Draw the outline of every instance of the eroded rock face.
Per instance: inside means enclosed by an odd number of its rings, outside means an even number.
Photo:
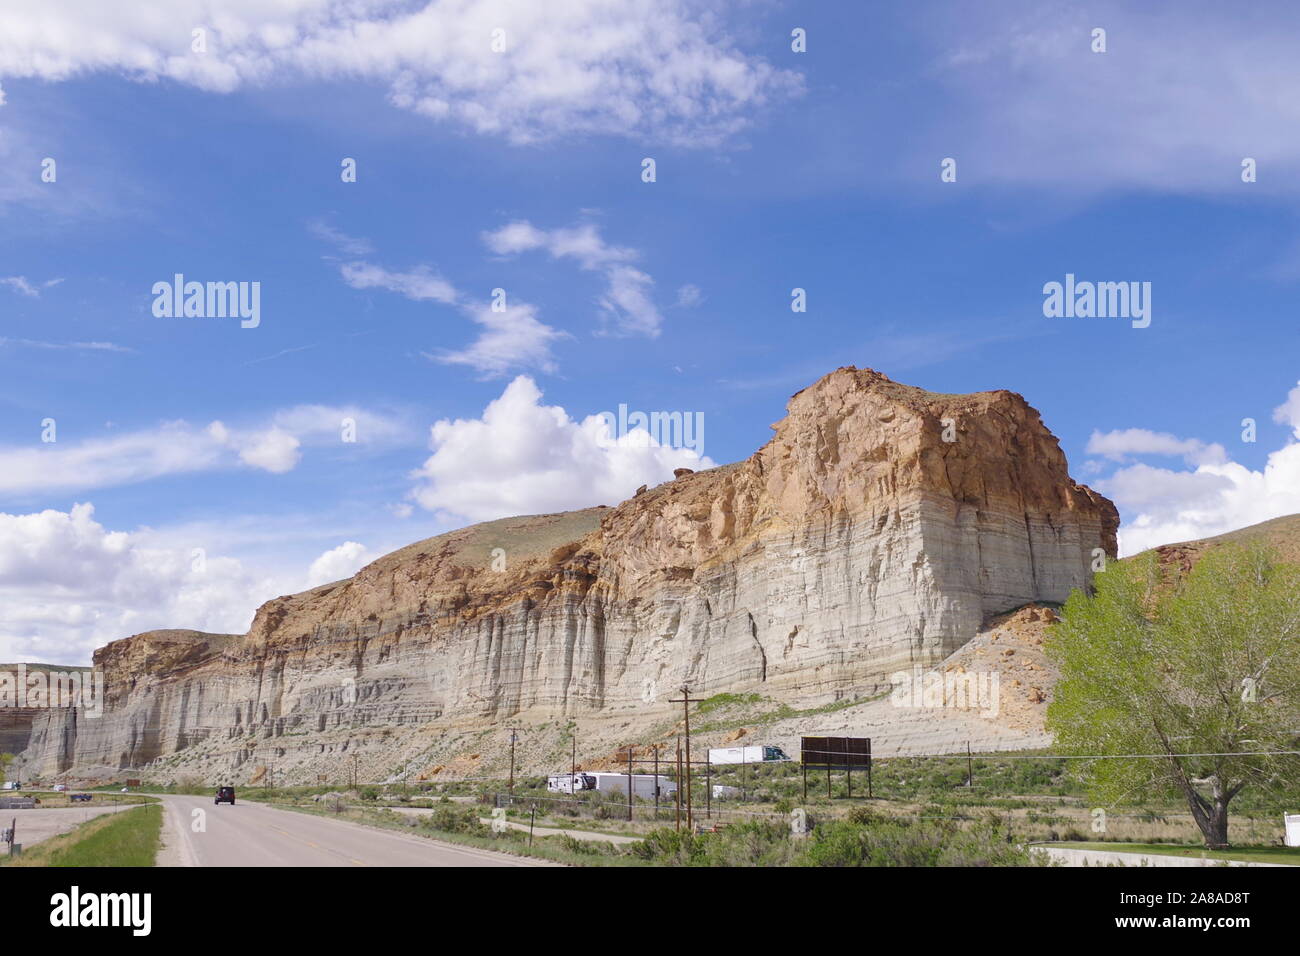
[[[410,757],[414,733],[426,744],[453,727],[489,727],[504,720],[619,716],[629,727],[661,717],[681,684],[697,695],[754,690],[804,706],[883,690],[891,672],[940,662],[976,634],[985,618],[1031,602],[1058,602],[1088,583],[1096,549],[1113,557],[1118,516],[1111,502],[1071,480],[1058,443],[1024,399],[1007,391],[945,396],[898,384],[873,371],[842,367],[793,397],[771,440],[748,460],[708,471],[683,474],[610,508],[488,522],[411,545],[375,562],[347,580],[266,603],[243,638],[172,631],[137,635],[97,651],[109,693],[105,716],[92,722],[64,712],[38,719],[25,761],[43,773],[145,767],[163,776],[193,767],[230,773],[274,759],[278,778],[309,777],[364,738],[376,765]]]

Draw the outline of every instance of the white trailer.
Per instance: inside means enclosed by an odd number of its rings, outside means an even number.
[[[632,792],[635,797],[653,800],[657,788],[661,799],[671,796],[677,792],[677,784],[665,775],[656,776],[652,774],[631,774]],[[605,772],[595,772],[587,775],[595,779],[594,789],[598,792],[609,794],[627,794],[629,777],[627,773]]]
[[[571,793],[596,790],[596,781],[593,775],[582,772],[573,772],[569,773],[548,775],[547,786],[548,792],[563,793]]]
[[[709,749],[709,762],[714,765],[748,764],[789,761],[792,759],[779,747],[764,745]]]

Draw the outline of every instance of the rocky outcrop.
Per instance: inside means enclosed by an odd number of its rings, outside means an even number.
[[[193,768],[243,779],[273,760],[282,780],[326,772],[344,754],[365,756],[375,775],[407,762],[454,758],[470,737],[508,720],[536,725],[584,718],[632,735],[668,714],[667,699],[686,683],[697,697],[741,689],[806,705],[878,693],[896,671],[939,663],[976,635],[986,618],[1032,602],[1059,602],[1087,583],[1097,554],[1114,555],[1118,516],[1111,502],[1071,480],[1057,441],[1021,396],[1005,391],[945,396],[898,384],[873,371],[842,367],[794,396],[771,441],[745,461],[699,473],[684,472],[611,508],[493,521],[420,542],[373,562],[350,579],[265,603],[245,637],[154,631],[110,644],[94,657],[108,687],[105,716],[92,722],[67,711],[38,721],[24,759],[42,772],[105,773],[121,767],[174,775]]]
[[[33,727],[40,717],[42,725],[50,707],[63,707],[74,694],[71,683],[89,677],[89,668],[73,667],[61,667],[40,663],[0,664],[0,754],[18,755],[29,747]],[[93,693],[83,695],[78,682],[75,693],[76,698],[95,703]]]

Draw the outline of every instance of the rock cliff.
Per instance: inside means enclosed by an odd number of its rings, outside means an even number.
[[[127,768],[164,777],[194,773],[241,781],[274,765],[278,780],[312,780],[356,756],[368,780],[459,760],[465,769],[492,729],[518,722],[543,741],[522,762],[546,770],[577,723],[591,745],[631,741],[672,717],[668,700],[686,683],[695,697],[742,690],[805,706],[880,694],[895,671],[937,665],[973,638],[987,619],[1032,602],[1060,602],[1088,581],[1097,548],[1113,557],[1118,516],[1111,502],[1071,480],[1057,441],[1022,397],[1007,390],[952,396],[901,385],[876,372],[847,366],[794,395],[768,444],[742,462],[675,478],[612,507],[488,522],[419,542],[373,562],[350,579],[265,603],[244,637],[161,630],[115,641],[95,654],[108,693],[103,717],[91,720],[67,710],[37,716],[23,761],[38,773],[96,776]]]

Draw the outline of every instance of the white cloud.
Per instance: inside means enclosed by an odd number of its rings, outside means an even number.
[[[677,306],[687,308],[695,307],[703,301],[702,291],[695,284],[687,284],[680,287],[677,291]]]
[[[218,437],[180,422],[103,439],[91,439],[77,443],[60,442],[33,446],[0,448],[0,493],[22,494],[95,488],[136,482],[171,474],[181,474],[213,468],[221,464],[221,442]]]
[[[5,285],[24,295],[31,297],[39,297],[39,291],[37,287],[32,286],[24,276],[13,276],[0,278],[0,285]]]
[[[307,577],[307,587],[311,588],[350,577],[376,557],[363,545],[354,541],[348,541],[320,555],[311,565]]]
[[[1256,471],[1230,460],[1222,446],[1139,429],[1092,436],[1088,450],[1125,459],[1142,454],[1184,455],[1189,467],[1182,470],[1154,467],[1141,462],[1126,465],[1094,485],[1115,500],[1125,517],[1119,536],[1121,554],[1131,554],[1158,545],[1208,537],[1256,524],[1273,518],[1300,513],[1300,383],[1274,412],[1275,421],[1291,426],[1292,438],[1282,447],[1269,454],[1263,469]]]
[[[285,473],[294,469],[302,458],[299,450],[301,443],[296,437],[281,428],[274,427],[249,434],[237,447],[240,460],[249,465],[277,474]]]
[[[341,268],[344,280],[351,286],[358,289],[378,288],[397,293],[416,301],[435,301],[450,305],[458,300],[458,293],[452,284],[433,273],[428,267],[420,266],[408,272],[394,272],[368,263],[354,262],[345,264]]]
[[[415,301],[433,301],[454,306],[484,330],[469,347],[425,354],[431,359],[447,364],[469,365],[486,377],[498,377],[520,367],[552,373],[557,368],[551,350],[551,343],[568,336],[537,319],[537,307],[525,302],[508,300],[504,311],[495,311],[490,303],[473,301],[462,296],[453,285],[423,266],[407,272],[394,272],[373,264],[356,262],[342,265],[341,270],[345,282],[357,289],[379,288],[399,294]]]
[[[526,221],[514,221],[496,230],[482,233],[484,242],[494,252],[504,255],[539,249],[546,245],[549,235]]]
[[[373,253],[373,244],[367,239],[349,236],[320,218],[308,222],[307,227],[309,234],[318,239],[331,243],[350,256],[364,256]]]
[[[97,351],[103,351],[121,353],[131,353],[132,349],[114,343],[96,341],[61,343],[27,339],[0,338],[0,347],[12,346],[50,350]]]
[[[256,605],[282,592],[283,583],[247,570],[238,560],[205,553],[199,548],[153,547],[139,534],[107,530],[94,519],[94,506],[82,502],[66,512],[52,510],[20,515],[0,513],[0,659],[87,664],[93,649],[109,641],[154,628],[182,627],[221,633],[241,633],[249,626]]]
[[[354,406],[329,406],[317,404],[304,404],[277,411],[272,418],[273,427],[287,431],[307,442],[320,445],[341,441],[346,431],[350,439],[360,444],[390,444],[405,441],[412,437],[412,431],[405,422],[396,417],[367,410]]]
[[[134,483],[161,477],[245,465],[280,474],[293,469],[301,459],[300,447],[305,444],[326,445],[341,441],[344,418],[355,422],[357,443],[392,442],[406,435],[406,429],[395,420],[354,408],[307,405],[278,411],[266,425],[235,429],[217,420],[201,429],[183,421],[169,422],[154,428],[70,443],[64,441],[0,448],[0,493],[27,494],[90,489]]]
[[[632,495],[639,484],[654,484],[671,479],[675,467],[710,468],[715,463],[691,450],[657,445],[640,429],[623,436],[612,436],[605,418],[595,414],[578,423],[562,407],[541,405],[542,394],[533,380],[520,375],[475,419],[440,420],[431,428],[431,446],[435,452],[413,476],[420,480],[411,499],[446,520],[483,521],[506,516],[552,512],[616,503]]]
[[[677,144],[712,145],[747,125],[749,115],[773,99],[800,91],[801,78],[736,49],[705,5],[694,0],[664,0],[650,5],[608,0],[432,0],[414,4],[397,0],[173,0],[122,7],[93,0],[65,0],[59,3],[0,7],[0,76],[61,80],[99,71],[146,81],[163,77],[219,93],[247,86],[312,79],[377,81],[388,84],[390,103],[421,115],[522,144],[566,134],[637,134]],[[206,29],[206,52],[191,51],[191,30]],[[492,51],[493,30],[504,30],[505,51]]]
[[[917,132],[917,143],[941,156],[956,156],[965,169],[978,170],[979,180],[1015,186],[1068,184],[1071,188],[1137,188],[1164,191],[1223,192],[1274,188],[1294,191],[1300,171],[1300,76],[1294,68],[1300,25],[1285,3],[1254,8],[1250,17],[1229,6],[1104,2],[1073,6],[1020,0],[987,7],[948,2],[924,22],[934,54],[928,76],[944,86],[943,106],[930,130]],[[1239,177],[1244,156],[1259,161],[1259,185],[1245,186]],[[1092,53],[1092,30],[1100,26],[1107,31],[1107,52]]]
[[[500,255],[510,255],[533,250],[545,250],[554,259],[570,258],[576,261],[583,270],[602,271],[607,281],[607,291],[598,299],[598,303],[620,332],[656,337],[664,320],[650,295],[653,278],[628,264],[639,256],[635,249],[606,244],[595,226],[588,223],[569,228],[542,230],[525,221],[514,221],[496,230],[483,233],[482,238],[490,250]]]
[[[606,295],[599,300],[601,305],[622,331],[655,337],[659,334],[662,318],[649,293],[654,283],[650,276],[630,266],[615,266],[608,271],[609,286]]]
[[[9,277],[0,277],[0,285],[6,285],[18,292],[29,297],[40,297],[41,290],[54,287],[63,282],[64,278],[56,278],[34,285],[24,276],[13,276]]]
[[[1300,438],[1300,382],[1296,387],[1290,390],[1285,400],[1273,412],[1273,421],[1290,426],[1297,438]]]
[[[245,633],[257,607],[269,599],[348,577],[378,556],[353,539],[321,553],[319,540],[344,536],[337,528],[321,528],[321,515],[224,515],[221,520],[126,532],[109,530],[95,520],[94,505],[80,502],[65,512],[51,509],[27,514],[0,513],[0,662],[33,661],[87,665],[95,647],[142,631],[163,628],[186,628],[217,633]],[[249,551],[262,555],[251,564],[241,558]]]
[[[533,305],[517,301],[509,304],[504,311],[496,312],[487,304],[466,307],[464,311],[485,330],[470,346],[462,350],[452,350],[429,356],[443,363],[468,365],[480,372],[483,377],[500,377],[517,368],[533,368],[546,372],[554,372],[557,368],[551,352],[551,342],[569,337],[536,319],[537,310]]]
[[[1100,455],[1113,461],[1125,461],[1134,456],[1148,454],[1167,456],[1180,456],[1192,464],[1220,462],[1226,460],[1226,453],[1222,445],[1205,443],[1195,439],[1180,439],[1168,433],[1159,433],[1144,429],[1131,428],[1103,433],[1094,431],[1086,447],[1086,453]]]

